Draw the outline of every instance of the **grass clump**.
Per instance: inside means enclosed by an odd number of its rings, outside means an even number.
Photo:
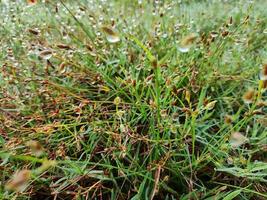
[[[0,39],[1,43],[0,64],[0,162],[1,174],[0,199],[185,199],[267,199],[266,126],[266,82],[265,78],[266,58],[266,22],[265,1],[111,1],[84,0],[80,1],[61,1],[0,1]]]

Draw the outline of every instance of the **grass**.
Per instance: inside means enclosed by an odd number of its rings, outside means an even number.
[[[265,80],[258,80],[261,67],[266,68],[267,17],[266,8],[267,4],[265,0],[249,1],[155,1],[100,1],[96,0],[60,1],[45,1],[30,5],[23,1],[0,1],[0,40],[1,44],[0,63],[0,199],[150,199],[204,199],[208,200],[217,199],[227,200],[236,199],[267,199],[267,133]]]

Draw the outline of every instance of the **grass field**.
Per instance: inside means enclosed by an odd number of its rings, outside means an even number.
[[[267,198],[267,92],[267,1],[263,0],[223,0],[182,0],[178,1],[126,0],[46,0],[42,1],[2,0],[0,4],[0,178],[0,199],[37,199],[41,200],[54,199],[152,200],[153,199],[180,200],[197,199],[213,200],[252,199],[259,200]]]

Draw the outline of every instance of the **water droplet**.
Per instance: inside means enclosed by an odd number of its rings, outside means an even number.
[[[106,38],[108,41],[108,42],[112,43],[116,43],[120,41],[120,39],[119,34],[114,31],[113,29],[106,27],[102,27],[103,32],[106,34]]]
[[[211,37],[215,38],[216,37],[219,35],[218,32],[213,31],[210,33]]]
[[[167,38],[168,36],[167,32],[166,34],[165,32],[162,36],[162,38]]]
[[[180,52],[185,53],[189,51],[190,49],[190,47],[180,47],[178,48]]]
[[[77,13],[75,16],[77,19],[81,19],[82,17],[81,13]]]

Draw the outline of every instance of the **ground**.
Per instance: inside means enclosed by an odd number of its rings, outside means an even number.
[[[173,200],[202,199],[210,200],[253,199],[267,199],[267,119],[266,115],[267,59],[267,1],[262,0],[208,1],[201,0],[163,1],[141,0],[82,0],[78,1],[62,0],[53,1],[20,0],[16,1],[0,1],[0,152],[0,199],[130,199],[134,200],[159,199]]]

